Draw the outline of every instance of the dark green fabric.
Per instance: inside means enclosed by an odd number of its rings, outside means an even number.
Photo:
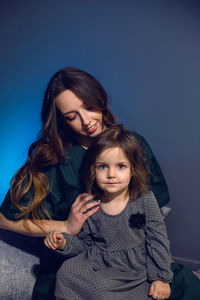
[[[38,277],[37,282],[37,284],[35,285],[32,297],[32,300],[53,300],[57,298],[54,295],[55,285],[55,281],[56,277],[55,273],[50,273],[52,274],[42,274]],[[48,281],[48,286],[47,284]]]
[[[172,300],[200,300],[200,282],[199,278],[195,275],[194,275],[192,271],[186,267],[182,265],[177,263],[173,263],[171,266],[171,269],[174,273],[174,278],[171,284],[171,295],[169,299]]]
[[[146,160],[146,165],[148,169],[150,178],[150,188],[153,192],[158,202],[160,208],[166,205],[170,200],[169,194],[168,187],[161,169],[150,147],[144,138],[136,133],[134,133],[135,138],[136,138],[143,148]]]

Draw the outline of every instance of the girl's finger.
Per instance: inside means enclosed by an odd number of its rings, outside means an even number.
[[[53,231],[52,238],[53,243],[56,243],[59,237],[60,233],[56,231],[54,233]]]
[[[49,235],[49,240],[52,245],[55,241],[54,240],[54,232],[51,232]]]
[[[149,296],[152,296],[153,294],[153,289],[154,291],[153,286],[154,285],[151,285],[149,291]]]
[[[46,238],[44,242],[46,246],[50,249],[52,249],[52,245],[50,241],[47,239]]]
[[[54,242],[55,241],[56,242],[61,242],[59,241],[63,238],[62,237],[61,233],[57,232],[59,233],[56,233]]]
[[[47,248],[48,246],[48,245],[46,241],[46,239],[45,237],[44,243]]]

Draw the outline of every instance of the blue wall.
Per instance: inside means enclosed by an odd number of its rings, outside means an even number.
[[[109,1],[79,0],[75,1],[61,0],[38,0],[32,1],[21,0],[17,1],[2,1],[0,5],[0,28],[1,44],[0,51],[1,57],[0,78],[1,92],[0,107],[1,115],[0,124],[1,128],[0,137],[1,144],[0,151],[1,178],[0,183],[0,198],[2,202],[8,188],[11,177],[26,159],[28,146],[35,139],[40,127],[40,111],[44,89],[53,73],[64,66],[71,65],[84,69],[97,77],[105,87],[110,97],[112,109],[129,128],[135,129],[147,139],[161,165],[170,189],[172,211],[168,218],[167,223],[173,255],[200,260],[200,236],[197,231],[200,226],[199,213],[200,209],[199,192],[200,164],[200,148],[199,119],[200,103],[199,99],[200,89],[199,81],[200,77],[200,8],[199,1],[172,1],[114,0]]]

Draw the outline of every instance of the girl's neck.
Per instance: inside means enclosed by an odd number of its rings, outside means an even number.
[[[123,211],[127,204],[129,200],[129,196],[127,193],[122,195],[104,194],[100,197],[101,201],[101,206],[104,211],[108,214],[112,215],[116,215],[120,213]]]

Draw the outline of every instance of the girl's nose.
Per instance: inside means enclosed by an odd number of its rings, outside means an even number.
[[[108,178],[112,178],[115,177],[115,172],[113,168],[109,168],[108,171],[107,176]]]

